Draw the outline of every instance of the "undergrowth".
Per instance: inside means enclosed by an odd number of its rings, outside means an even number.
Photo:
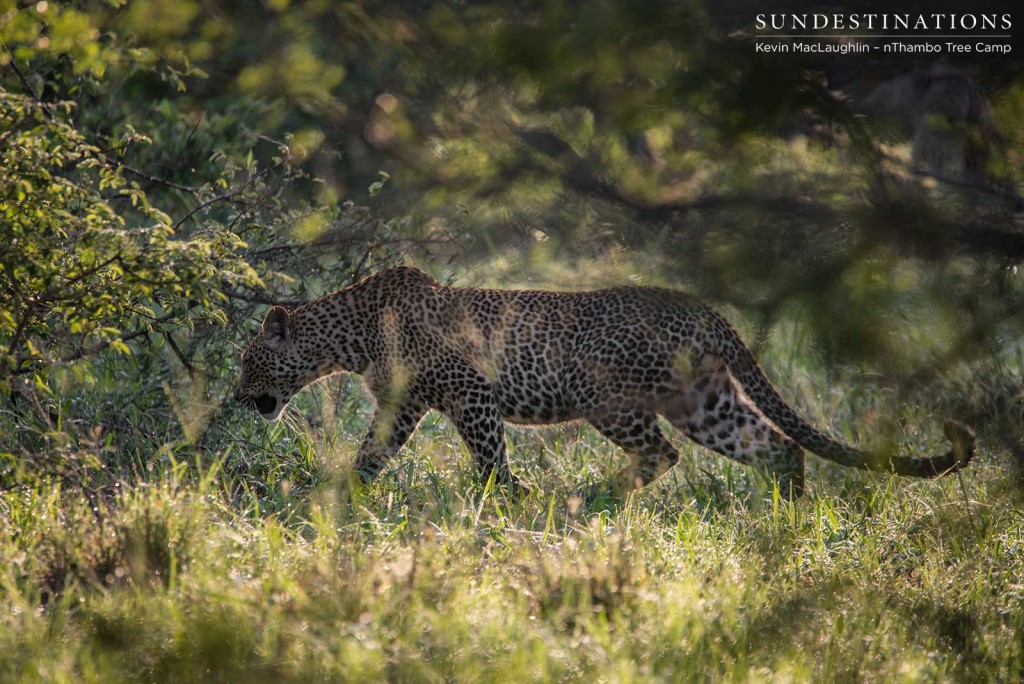
[[[962,474],[926,482],[844,469],[809,457],[809,494],[790,504],[756,473],[675,438],[683,461],[655,485],[622,501],[599,496],[584,503],[578,493],[604,481],[621,465],[623,456],[586,425],[508,432],[510,461],[532,488],[527,498],[515,498],[476,476],[461,442],[443,419],[431,413],[385,473],[369,486],[353,481],[349,465],[369,416],[354,382],[340,379],[299,395],[281,423],[265,424],[227,403],[208,400],[206,425],[198,432],[143,429],[156,416],[143,394],[113,410],[98,388],[72,401],[91,402],[98,422],[112,411],[141,431],[125,436],[59,415],[64,398],[56,394],[57,423],[43,431],[15,409],[0,411],[0,428],[17,438],[0,467],[0,681],[353,682],[406,681],[1010,681],[1024,679],[1024,518],[1020,485],[1009,443],[983,432],[979,457]],[[925,454],[946,449],[929,408],[912,406],[888,420],[893,398],[837,378],[826,395],[794,366],[786,369],[788,391],[803,412],[847,440],[878,430]],[[112,376],[106,386],[132,389]]]
[[[476,479],[446,427],[425,428],[395,467],[370,487],[351,483],[341,455],[356,443],[292,437],[305,445],[249,466],[231,450],[206,464],[177,462],[89,494],[49,478],[10,489],[0,497],[0,681],[328,681],[729,680],[796,679],[1011,680],[1024,676],[1024,619],[1022,615],[1024,519],[998,467],[985,457],[959,480],[920,482],[814,467],[812,494],[793,504],[779,498],[754,476],[692,449],[680,473],[625,501],[584,507],[574,492],[580,482],[565,479],[574,462],[605,450],[587,430],[558,442],[557,452],[518,464],[538,485],[527,499],[516,500]],[[319,478],[286,478],[306,467],[303,449],[325,465]],[[279,474],[257,489],[246,483],[252,472]],[[548,440],[515,436],[513,453]],[[594,471],[615,467],[611,457]]]

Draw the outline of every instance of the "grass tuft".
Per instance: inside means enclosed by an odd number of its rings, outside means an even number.
[[[586,426],[532,433],[510,429],[510,459],[532,491],[521,497],[477,478],[458,438],[445,421],[429,417],[389,469],[369,486],[352,477],[350,465],[362,425],[356,414],[333,424],[308,420],[310,401],[301,397],[287,425],[266,426],[224,411],[199,441],[128,450],[94,431],[81,438],[35,434],[36,459],[7,458],[0,495],[0,681],[550,681],[595,679],[628,681],[761,680],[1010,681],[1024,679],[1024,527],[1019,483],[1004,444],[982,433],[978,458],[961,476],[921,481],[847,470],[810,458],[809,494],[791,503],[759,475],[680,441],[683,463],[647,490],[616,500],[600,487],[622,466],[622,456]],[[941,435],[902,429],[897,438],[928,454],[942,448]],[[918,409],[894,425],[928,425]],[[835,424],[859,424],[840,403]],[[857,409],[873,399],[857,394]]]

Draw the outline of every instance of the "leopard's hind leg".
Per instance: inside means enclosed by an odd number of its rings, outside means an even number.
[[[588,421],[603,435],[627,452],[631,459],[630,463],[613,478],[612,487],[617,493],[623,493],[644,487],[662,475],[679,461],[679,454],[660,430],[657,413],[636,410],[620,412],[604,412],[588,416]]]
[[[772,424],[744,397],[740,395],[732,378],[719,358],[705,355],[696,368],[691,368],[681,382],[679,395],[661,413],[675,426],[696,442],[738,462],[759,468],[775,479],[783,496],[794,498],[802,494],[804,487],[804,452],[796,443]]]

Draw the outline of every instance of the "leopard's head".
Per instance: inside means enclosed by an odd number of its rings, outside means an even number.
[[[269,421],[277,420],[290,399],[304,386],[317,378],[308,360],[303,358],[295,342],[295,322],[288,310],[276,305],[265,317],[261,331],[242,353],[241,376],[234,392],[234,399],[249,408],[257,410],[263,418]]]

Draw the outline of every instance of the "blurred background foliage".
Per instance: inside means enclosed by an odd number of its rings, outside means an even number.
[[[892,406],[910,401],[978,426],[990,447],[1024,462],[1021,332],[1024,328],[1021,209],[1024,97],[1022,52],[957,60],[907,56],[755,54],[757,4],[614,0],[545,2],[120,0],[67,2],[1,0],[0,28],[0,373],[4,478],[16,480],[27,466],[69,478],[84,472],[74,454],[110,450],[121,469],[143,468],[183,447],[214,451],[239,440],[240,412],[227,402],[238,351],[270,303],[297,304],[399,260],[414,263],[453,283],[566,288],[630,282],[681,287],[728,308],[755,347],[797,341],[814,352],[815,373],[887,389]],[[884,419],[867,417],[868,430],[885,428]],[[979,2],[971,11],[1002,11]]]

